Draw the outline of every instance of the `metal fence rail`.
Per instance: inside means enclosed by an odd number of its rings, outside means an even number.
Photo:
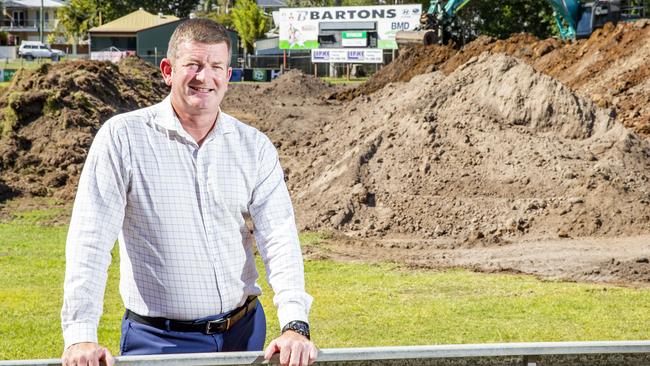
[[[432,364],[426,361],[462,358],[466,359],[479,358],[483,360],[480,364],[490,364],[490,358],[519,357],[517,364],[531,366],[537,365],[540,357],[570,355],[598,355],[602,356],[634,354],[638,357],[632,364],[648,365],[650,361],[650,341],[604,341],[600,342],[573,342],[474,344],[452,345],[360,348],[320,349],[317,364],[360,364],[367,365],[398,364]],[[231,353],[214,353],[132,356],[116,356],[116,366],[209,366],[266,364],[262,352],[233,352]],[[61,359],[44,359],[40,360],[22,360],[0,361],[0,366],[61,366]],[[270,363],[277,363],[277,354]],[[613,361],[605,364],[619,364],[619,361]],[[541,362],[540,366],[550,364],[549,362]]]

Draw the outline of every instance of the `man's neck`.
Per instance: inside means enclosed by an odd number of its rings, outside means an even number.
[[[216,124],[217,118],[219,114],[219,110],[217,110],[216,114],[210,115],[201,114],[201,115],[184,114],[177,111],[175,111],[184,130],[191,135],[200,147],[204,140]]]

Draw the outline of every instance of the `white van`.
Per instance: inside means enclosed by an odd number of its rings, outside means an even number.
[[[22,57],[28,60],[32,60],[36,58],[50,58],[55,61],[59,60],[63,56],[65,55],[65,52],[59,50],[53,49],[39,41],[23,41],[20,46],[18,52],[19,57]]]

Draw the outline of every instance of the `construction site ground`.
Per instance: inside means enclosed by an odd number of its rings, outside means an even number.
[[[414,47],[400,50],[399,57],[359,86],[332,86],[310,76],[291,70],[269,84],[231,84],[222,109],[266,133],[276,145],[294,203],[299,230],[328,232],[329,236],[322,244],[305,246],[305,256],[314,259],[392,261],[408,267],[432,269],[463,267],[479,271],[525,273],[542,278],[649,286],[650,282],[650,21],[637,21],[598,29],[590,39],[567,43],[519,34],[502,41],[483,36],[459,50],[449,46]],[[30,207],[30,197],[52,197],[65,205],[71,203],[85,155],[98,128],[111,115],[160,101],[168,92],[154,68],[136,59],[114,65],[103,62],[62,63],[19,74],[0,99],[2,138],[0,142],[0,196]]]

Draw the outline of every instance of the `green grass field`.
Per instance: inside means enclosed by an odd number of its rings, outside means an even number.
[[[18,69],[23,68],[32,69],[36,68],[45,63],[52,63],[51,59],[37,59],[30,61],[23,59],[17,59],[9,61],[5,59],[0,59],[0,68],[5,69]]]
[[[650,290],[598,285],[540,281],[528,276],[481,274],[464,270],[432,271],[405,270],[390,264],[367,264],[309,260],[305,262],[307,289],[315,297],[311,317],[314,340],[320,348],[501,342],[606,340],[650,339]],[[0,353],[0,359],[56,358],[61,354],[62,340],[59,319],[64,271],[65,226],[43,226],[38,223],[49,221],[61,213],[56,210],[26,210],[14,213],[11,220],[0,225]],[[123,311],[118,291],[117,249],[115,251],[105,298],[104,312],[99,331],[100,340],[117,355],[120,321]],[[270,290],[263,282],[265,294],[261,299],[267,312],[270,337],[279,334]],[[322,236],[316,232],[301,235],[303,245],[316,245]]]

